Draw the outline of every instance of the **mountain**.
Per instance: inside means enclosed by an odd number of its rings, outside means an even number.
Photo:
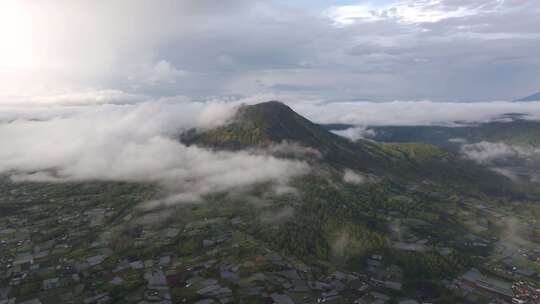
[[[229,124],[205,132],[186,134],[183,139],[185,142],[194,143],[201,145],[230,149],[238,149],[255,146],[264,147],[276,142],[289,141],[297,142],[307,146],[316,146],[320,148],[331,150],[335,146],[349,147],[352,145],[348,141],[327,131],[316,124],[299,115],[286,105],[277,101],[270,101],[253,105],[244,105],[239,108],[236,115]]]
[[[181,141],[188,145],[195,145],[220,150],[239,150],[249,148],[264,148],[285,142],[298,144],[302,146],[318,150],[321,154],[320,163],[340,170],[347,168],[383,177],[400,184],[418,183],[427,180],[460,189],[481,189],[486,192],[504,193],[511,188],[507,179],[441,148],[427,143],[380,143],[368,140],[351,141],[330,132],[323,126],[314,123],[303,117],[281,102],[272,101],[253,105],[242,105],[231,122],[223,126],[208,130],[191,130],[181,135]]]
[[[529,101],[540,101],[540,91],[529,96],[516,100],[516,101],[520,102]]]
[[[362,168],[371,171],[375,168],[370,165],[374,157],[362,143],[353,143],[344,138],[334,134],[294,112],[289,106],[277,101],[271,101],[252,105],[245,105],[240,107],[232,121],[227,125],[210,130],[200,132],[192,130],[182,135],[182,140],[186,145],[194,144],[217,149],[236,150],[256,147],[261,148],[284,142],[294,143],[316,149],[323,155],[324,159],[338,166]]]

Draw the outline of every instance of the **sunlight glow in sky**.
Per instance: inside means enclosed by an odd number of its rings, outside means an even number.
[[[456,0],[314,1],[260,1],[234,0],[225,4],[211,0],[192,1],[188,0],[120,0],[112,2],[84,0],[61,1],[0,0],[0,103],[35,102],[41,100],[53,101],[59,96],[84,96],[89,100],[93,94],[100,100],[130,98],[185,96],[200,98],[216,96],[248,96],[256,94],[292,94],[316,96],[324,100],[384,100],[407,99],[452,100],[507,100],[525,96],[540,89],[540,2],[516,0]]]

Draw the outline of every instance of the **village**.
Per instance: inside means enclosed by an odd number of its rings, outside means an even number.
[[[376,304],[391,303],[410,304],[428,302],[431,291],[419,291],[411,295],[401,267],[387,262],[383,254],[374,253],[368,256],[357,270],[349,271],[318,263],[307,263],[273,250],[247,233],[252,218],[235,215],[212,217],[213,212],[203,212],[186,220],[167,221],[158,225],[137,226],[131,224],[145,219],[111,202],[96,200],[96,196],[81,196],[75,201],[59,202],[41,191],[9,190],[11,194],[9,200],[15,200],[26,206],[25,212],[0,217],[0,304],[96,303],[276,303],[280,304],[303,303],[343,303]],[[493,264],[480,265],[445,283],[447,288],[470,303],[539,303],[538,272],[503,264],[507,258]],[[394,221],[390,228],[395,248],[405,251],[434,251],[442,255],[449,254],[453,249],[446,247],[432,246],[430,238],[415,235],[415,229],[426,225],[419,220],[399,222]],[[464,237],[460,244],[475,247],[490,247],[503,243],[472,234]],[[519,255],[537,263],[540,256],[537,246],[536,250],[515,249]],[[130,203],[132,194],[125,194],[122,199]],[[504,281],[495,270],[506,273]]]

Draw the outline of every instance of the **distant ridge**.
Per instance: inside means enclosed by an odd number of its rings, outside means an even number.
[[[540,101],[540,92],[538,92],[536,93],[531,95],[520,99],[514,101],[520,102],[533,101]]]

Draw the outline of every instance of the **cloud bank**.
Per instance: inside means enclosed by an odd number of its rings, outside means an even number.
[[[375,102],[308,102],[304,101],[296,102],[292,101],[290,105],[301,114],[319,123],[342,123],[360,126],[417,125],[444,125],[449,126],[467,123],[479,123],[493,121],[508,113],[525,113],[525,119],[540,120],[540,102],[513,102],[503,101],[463,103],[457,102],[411,101]],[[362,128],[355,130],[350,130],[344,135],[359,136],[357,132]]]
[[[159,102],[149,102],[133,105],[106,105],[89,107],[40,120],[17,119],[0,124],[0,174],[8,174],[18,181],[35,181],[60,182],[101,180],[106,181],[147,182],[158,184],[170,194],[165,203],[196,200],[202,195],[213,192],[248,189],[252,185],[263,183],[283,186],[292,178],[309,172],[309,166],[299,161],[279,159],[272,156],[247,152],[214,152],[193,146],[187,147],[173,137],[183,130],[194,127],[210,127],[234,113],[235,103]]]
[[[513,145],[500,142],[483,142],[471,144],[464,144],[461,148],[462,155],[480,164],[487,166],[496,172],[516,182],[527,181],[525,182],[536,183],[540,182],[540,148],[532,146],[517,145]]]
[[[194,200],[211,191],[224,191],[247,188],[254,184],[267,183],[284,188],[290,179],[310,172],[308,164],[292,159],[305,157],[320,158],[319,152],[291,143],[276,144],[265,151],[254,150],[234,153],[210,151],[181,144],[175,138],[181,131],[191,128],[212,128],[225,123],[232,117],[240,104],[252,104],[274,99],[282,100],[302,115],[318,123],[344,123],[356,126],[337,133],[353,140],[370,136],[369,125],[455,125],[465,123],[484,122],[499,118],[504,113],[525,113],[527,119],[540,119],[540,104],[535,102],[497,102],[459,103],[423,101],[367,102],[326,102],[308,97],[297,99],[289,95],[272,95],[265,94],[242,98],[216,98],[203,103],[184,96],[139,100],[123,99],[99,102],[65,96],[47,106],[40,104],[0,105],[0,143],[3,148],[0,152],[0,174],[8,174],[17,180],[65,182],[95,180],[157,183],[172,194],[167,202]],[[463,154],[481,163],[488,164],[506,158],[538,158],[538,151],[494,143],[480,143],[473,145],[464,145]],[[344,179],[348,182],[361,182],[354,173],[346,172]],[[85,97],[97,95],[89,92]]]
[[[351,127],[353,128],[348,128],[344,130],[333,130],[332,132],[340,136],[345,137],[351,140],[352,141],[356,141],[360,139],[369,138],[374,136],[375,135],[375,131],[366,127]]]
[[[511,145],[500,142],[487,142],[483,141],[475,144],[466,144],[462,146],[461,151],[465,156],[481,164],[494,164],[498,162],[505,162],[518,160],[522,160],[530,162],[540,162],[540,148],[525,146]]]
[[[540,101],[534,102],[493,101],[479,102],[446,102],[423,100],[375,102],[371,101],[332,101],[326,100],[320,96],[297,94],[257,94],[241,97],[236,96],[202,99],[180,95],[154,98],[143,95],[131,95],[123,91],[93,90],[43,96],[38,99],[8,103],[0,103],[0,121],[12,120],[17,118],[34,119],[41,119],[63,113],[81,112],[85,110],[85,106],[108,105],[118,105],[156,102],[161,103],[185,103],[186,107],[192,107],[204,104],[207,108],[200,119],[204,119],[208,124],[220,124],[227,119],[227,115],[221,115],[222,110],[241,104],[254,104],[271,100],[278,100],[285,103],[298,113],[317,123],[329,124],[334,123],[352,124],[354,128],[340,133],[340,135],[351,138],[369,137],[371,131],[365,126],[389,126],[434,125],[453,126],[462,124],[481,123],[496,120],[504,121],[508,119],[505,114],[523,114],[522,119],[535,120],[540,120]],[[193,125],[197,123],[188,115],[182,115],[182,121],[188,120]],[[212,117],[214,110],[218,114]]]

